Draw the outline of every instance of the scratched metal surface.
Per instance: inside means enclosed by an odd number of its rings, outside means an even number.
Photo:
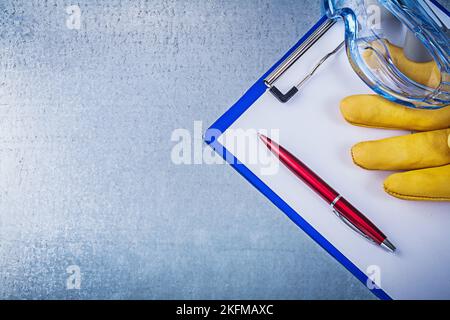
[[[174,165],[171,160],[171,133],[178,128],[193,130],[195,120],[203,120],[203,129],[222,113],[320,17],[319,1],[277,0],[103,1],[73,1],[81,8],[81,26],[79,30],[68,29],[66,7],[74,3],[60,0],[5,1],[0,3],[0,298],[27,299],[132,299],[192,299],[231,298],[284,299],[374,298],[363,285],[311,240],[233,170],[223,165]],[[78,267],[81,274],[79,290],[67,285],[69,265]]]

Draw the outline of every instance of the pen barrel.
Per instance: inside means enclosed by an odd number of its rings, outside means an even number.
[[[341,218],[355,230],[376,243],[380,245],[386,240],[386,236],[367,218],[358,210],[354,207],[345,199],[340,196],[338,192],[337,192],[302,162],[281,146],[264,136],[260,136],[260,137],[266,145],[279,159],[284,165],[288,168],[299,178],[313,190],[322,198],[330,204],[333,210],[337,212]]]
[[[386,238],[386,236],[366,217],[357,209],[344,198],[341,198],[334,204],[333,209],[335,210],[343,217],[350,222],[362,233],[369,238],[375,242],[380,245]]]
[[[288,168],[300,179],[306,184],[322,198],[329,203],[330,203],[340,195],[321,178],[310,169],[302,162],[281,146],[275,145],[278,149],[276,153],[282,163]]]

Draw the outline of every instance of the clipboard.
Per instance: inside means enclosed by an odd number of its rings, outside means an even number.
[[[363,283],[380,299],[446,299],[450,298],[450,209],[450,203],[438,203],[410,202],[393,198],[384,193],[381,182],[391,173],[362,170],[353,164],[349,152],[351,146],[360,141],[378,139],[408,133],[404,131],[374,129],[355,127],[345,123],[339,113],[339,101],[347,95],[372,93],[353,71],[343,50],[331,56],[293,98],[289,92],[295,83],[310,72],[320,58],[337,49],[343,39],[344,27],[342,22],[331,23],[323,16],[313,27],[224,114],[205,132],[204,140],[238,172],[262,193],[297,225]],[[279,130],[278,142],[297,156],[342,194],[388,235],[398,248],[398,253],[392,255],[373,245],[349,229],[331,213],[329,206],[281,165],[275,174],[264,175],[261,163],[250,161],[246,155],[249,144],[258,144],[257,135],[247,134],[252,131]],[[430,0],[429,4],[448,26],[450,22],[450,13],[436,1]],[[283,103],[278,95],[289,95]]]

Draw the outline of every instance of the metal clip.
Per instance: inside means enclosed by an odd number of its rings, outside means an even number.
[[[290,100],[306,82],[306,81],[312,77],[320,66],[330,57],[337,53],[344,45],[344,41],[339,44],[335,49],[324,56],[300,82],[285,93],[281,92],[277,87],[272,84],[279,78],[315,43],[335,24],[336,20],[325,20],[321,26],[316,31],[312,33],[310,37],[301,45],[277,68],[264,80],[265,84],[269,88],[271,93],[281,102],[284,103]]]

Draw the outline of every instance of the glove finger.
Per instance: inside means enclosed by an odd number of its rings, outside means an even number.
[[[387,193],[395,197],[407,200],[445,201],[450,201],[450,165],[440,167],[423,169],[393,174],[386,179],[384,183],[384,188]]]
[[[395,103],[385,99],[377,95],[367,95],[355,95],[344,98],[340,104],[340,109],[345,120],[354,125],[370,127],[398,129],[421,131],[425,131],[450,128],[450,106],[435,110],[412,109]]]
[[[391,59],[394,65],[405,75],[416,82],[423,84],[431,88],[437,88],[441,82],[441,74],[439,68],[434,60],[427,62],[418,62],[410,60],[405,54],[403,48],[394,45],[386,41],[381,42],[377,40],[371,42],[371,47],[376,49],[379,52],[385,52],[387,47]],[[379,68],[380,62],[380,56],[372,49],[368,49],[363,52],[363,58],[368,66],[374,69]]]
[[[407,76],[415,81],[432,88],[437,88],[440,83],[441,75],[438,66],[434,60],[427,62],[416,62],[411,60],[407,58],[402,48],[396,46],[389,43],[389,51],[393,60],[394,65],[396,65],[399,70]]]
[[[450,149],[448,144],[450,129],[430,131],[378,140],[362,142],[354,145],[351,151],[354,163],[363,168],[373,170],[408,170],[442,166],[450,163]]]

